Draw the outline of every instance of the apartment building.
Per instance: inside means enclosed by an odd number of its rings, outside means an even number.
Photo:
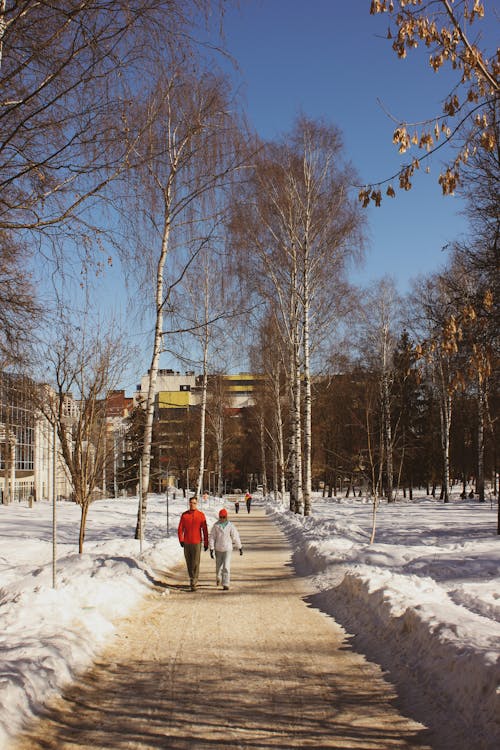
[[[200,410],[203,378],[192,371],[182,373],[169,369],[159,369],[155,391],[153,438],[152,453],[153,457],[151,478],[153,487],[163,491],[166,486],[175,484],[182,476],[187,483],[190,466],[194,472],[199,460]],[[255,403],[255,391],[261,377],[247,373],[231,374],[209,375],[207,393],[207,425],[213,424],[214,414],[220,410],[238,422],[242,411]],[[134,396],[135,402],[145,406],[148,386],[148,378],[147,374],[142,377]],[[236,424],[233,420],[232,432],[237,432]]]
[[[194,371],[188,371],[184,373],[177,372],[171,369],[159,369],[157,378],[155,392],[155,410],[164,409],[186,409],[200,404],[201,400],[202,375],[195,375]],[[208,380],[208,391],[216,377],[221,377],[228,408],[236,411],[254,405],[254,392],[262,376],[244,373],[230,375],[224,374],[219,376],[209,375]],[[148,390],[148,375],[144,374],[136,388],[134,399],[135,403],[145,404]]]

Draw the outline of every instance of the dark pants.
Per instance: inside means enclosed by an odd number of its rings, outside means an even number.
[[[201,543],[195,544],[190,544],[184,543],[184,554],[191,587],[196,587],[199,575],[201,551]]]
[[[239,511],[239,502],[235,502],[235,511],[237,515]]]
[[[251,500],[247,500],[246,502],[247,512],[250,513],[251,505]]]

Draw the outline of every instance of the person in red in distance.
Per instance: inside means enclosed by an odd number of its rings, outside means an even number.
[[[245,495],[245,499],[247,511],[247,513],[250,513],[251,507],[252,497],[249,491],[247,491]]]
[[[207,551],[209,542],[208,529],[205,514],[197,508],[198,497],[194,496],[189,499],[189,510],[182,513],[178,527],[178,535],[179,541],[184,550],[184,555],[188,573],[190,580],[190,587],[192,591],[196,590],[198,581],[200,564],[201,548],[203,542],[204,550]]]

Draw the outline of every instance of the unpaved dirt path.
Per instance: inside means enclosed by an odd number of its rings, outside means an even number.
[[[378,750],[394,748],[426,748],[422,726],[397,712],[394,689],[383,679],[380,669],[352,651],[341,628],[330,618],[305,604],[305,581],[295,576],[291,563],[291,550],[283,534],[257,505],[248,516],[246,511],[232,517],[240,531],[245,555],[233,554],[232,589],[227,592],[215,588],[214,562],[203,552],[199,591],[189,592],[184,564],[164,576],[170,593],[155,590],[131,616],[120,623],[116,636],[91,669],[48,708],[46,717],[32,726],[15,746],[15,750],[77,750],[82,749],[129,750],[143,748],[204,750],[290,748],[299,747]]]

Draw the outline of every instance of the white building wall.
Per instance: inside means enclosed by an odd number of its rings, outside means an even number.
[[[196,385],[196,376],[193,371],[182,374],[173,370],[159,369],[155,390],[155,394],[166,391],[174,392],[184,390],[188,387],[191,393],[190,400],[190,405],[198,405],[201,401],[201,392]],[[228,395],[231,401],[231,406],[238,409],[253,406],[255,401],[252,388],[246,391],[243,384],[240,391],[232,390],[228,390]],[[141,402],[145,405],[148,389],[148,378],[147,374],[141,377],[141,382],[137,387],[136,393],[134,395],[134,400],[136,404]],[[232,386],[235,380],[228,380],[227,386]],[[248,376],[248,373],[241,373],[243,377]],[[233,377],[238,378],[237,374]]]
[[[72,488],[65,464],[62,457],[60,443],[55,428],[41,415],[36,421],[35,432],[35,449],[34,466],[36,499],[52,500],[54,496],[58,497],[71,498]]]
[[[187,386],[190,391],[194,396],[191,397],[191,403],[197,403],[197,397],[194,393],[196,388],[196,377],[194,372],[187,372],[183,374],[171,370],[159,369],[155,389],[155,394],[165,391],[178,391],[185,390]],[[134,395],[135,404],[141,401],[144,403],[146,399],[148,391],[148,374],[142,376],[141,381]]]

